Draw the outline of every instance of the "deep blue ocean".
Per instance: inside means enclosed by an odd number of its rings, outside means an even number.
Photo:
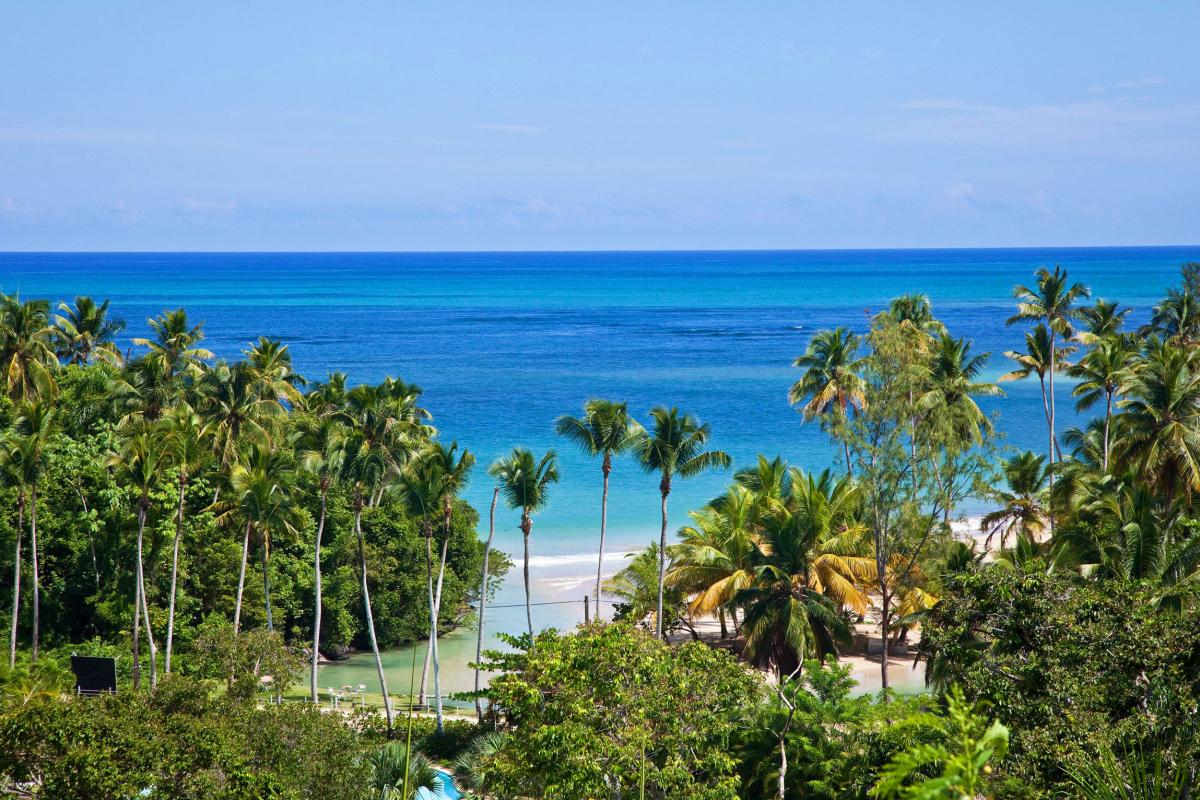
[[[556,440],[551,427],[557,414],[576,413],[591,395],[625,399],[640,416],[656,404],[677,405],[711,423],[714,443],[743,466],[764,452],[813,469],[830,465],[833,453],[817,425],[804,425],[785,397],[798,374],[790,365],[816,329],[837,325],[865,330],[868,316],[905,291],[926,293],[953,334],[973,340],[975,351],[991,352],[991,378],[1011,368],[1001,352],[1022,344],[1022,329],[1006,327],[1014,284],[1030,281],[1037,266],[1061,264],[1099,296],[1132,305],[1136,325],[1176,277],[1179,263],[1200,258],[1200,247],[1157,248],[852,251],[371,254],[0,254],[0,291],[60,301],[81,293],[112,300],[114,312],[128,321],[127,338],[145,333],[147,316],[181,305],[204,324],[209,348],[230,359],[260,334],[287,341],[298,369],[312,380],[341,369],[354,381],[376,381],[389,374],[420,384],[441,435],[475,451],[480,464],[468,496],[485,515],[491,487],[482,467],[515,445],[559,449],[563,482],[554,491],[550,509],[535,521],[536,553],[558,556],[588,552],[598,523],[599,468]],[[612,478],[609,537],[615,552],[646,542],[658,528],[657,482],[629,462],[618,462]],[[1045,440],[1038,388],[1033,381],[1006,385],[1007,396],[983,404],[998,413],[1007,446],[1039,449]],[[670,499],[673,523],[720,490],[728,476],[716,474],[678,483]],[[519,539],[515,514],[500,512],[500,545],[513,551]],[[1069,386],[1062,382],[1059,408],[1070,409]]]

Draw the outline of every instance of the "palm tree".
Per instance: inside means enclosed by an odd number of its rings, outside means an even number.
[[[806,370],[804,374],[789,390],[788,401],[794,405],[807,401],[802,410],[805,421],[820,418],[825,425],[839,425],[845,423],[851,411],[864,409],[866,403],[864,382],[860,374],[865,360],[858,357],[859,337],[845,328],[839,327],[832,330],[820,331],[814,335],[805,352],[793,362],[793,366]],[[843,441],[847,474],[852,472],[848,441]]]
[[[1168,502],[1183,494],[1188,497],[1200,487],[1200,373],[1194,353],[1167,344],[1150,348],[1141,367],[1127,376],[1121,388],[1126,398],[1119,402],[1127,425],[1122,438],[1121,450],[1146,479],[1163,494]]]
[[[116,468],[124,482],[137,492],[137,534],[133,652],[135,689],[139,685],[140,673],[138,645],[139,623],[143,618],[149,651],[150,683],[152,691],[157,685],[156,656],[157,652],[150,624],[144,577],[144,529],[151,504],[150,495],[158,486],[167,458],[162,435],[153,427],[144,423],[128,430],[119,451],[109,455],[109,466]]]
[[[1097,341],[1096,346],[1076,364],[1069,368],[1068,374],[1080,380],[1071,393],[1076,399],[1076,411],[1088,410],[1103,397],[1105,404],[1102,469],[1108,470],[1110,450],[1110,433],[1114,398],[1117,394],[1129,368],[1130,353],[1121,340],[1112,336]]]
[[[928,296],[914,293],[909,293],[893,299],[890,303],[887,314],[901,324],[919,331],[931,336],[937,336],[945,333],[944,325],[934,317],[931,302]]]
[[[59,364],[54,348],[54,328],[49,325],[49,302],[44,300],[21,301],[18,295],[0,295],[0,363],[6,394],[15,401],[39,398],[53,399],[57,392],[54,374]]]
[[[1200,299],[1191,288],[1169,289],[1166,296],[1153,310],[1150,323],[1142,331],[1147,334],[1156,334],[1167,340],[1183,346],[1191,345],[1200,340]]]
[[[530,592],[529,549],[529,539],[533,524],[532,515],[545,508],[549,499],[549,486],[559,481],[556,453],[552,450],[547,451],[539,461],[529,449],[518,447],[513,450],[510,455],[497,460],[489,466],[488,472],[497,481],[510,509],[521,508],[520,528],[523,534],[524,547],[523,566],[527,620],[531,650],[534,645]]]
[[[56,332],[58,343],[58,356],[69,364],[89,364],[93,355],[102,352],[107,354],[110,360],[119,360],[113,341],[114,337],[126,328],[124,320],[109,317],[110,300],[98,304],[89,296],[75,296],[73,308],[64,302],[59,304],[58,309],[62,314],[55,316]]]
[[[989,359],[989,354],[970,354],[971,344],[967,339],[957,339],[943,332],[934,339],[930,375],[931,388],[919,401],[924,405],[937,405],[951,412],[958,433],[963,443],[978,442],[984,430],[990,431],[990,422],[975,401],[975,397],[1004,395],[997,385],[978,380]]]
[[[147,357],[158,362],[168,375],[175,376],[194,371],[200,363],[213,358],[213,353],[198,346],[204,338],[203,322],[191,326],[184,309],[166,310],[158,316],[147,321],[153,332],[153,338],[138,337],[133,339],[134,344],[150,349]]]
[[[291,356],[287,346],[279,340],[261,336],[256,345],[243,353],[255,378],[257,392],[261,397],[281,404],[285,401],[294,405],[301,402],[302,397],[298,387],[303,386],[304,380],[293,368]]]
[[[160,359],[143,356],[126,363],[113,390],[115,404],[123,413],[120,423],[125,424],[134,419],[152,423],[159,420],[180,397],[181,381]]]
[[[1045,457],[1026,452],[1007,460],[1003,468],[1008,489],[994,492],[994,498],[1001,506],[999,510],[987,514],[981,521],[981,528],[988,533],[986,543],[990,546],[991,537],[999,530],[1001,550],[1005,548],[1007,536],[1014,530],[1021,536],[1033,539],[1045,530],[1049,523],[1049,514],[1046,507],[1047,496],[1046,487],[1048,472]]]
[[[50,403],[40,400],[24,401],[18,408],[14,425],[4,438],[3,447],[5,452],[7,471],[18,489],[18,521],[14,581],[13,621],[10,643],[10,663],[15,663],[15,658],[21,558],[20,551],[23,515],[27,501],[30,514],[30,545],[32,576],[32,638],[31,661],[37,662],[40,643],[40,573],[37,516],[38,502],[38,484],[47,466],[47,449],[55,426],[55,409]]]
[[[415,750],[411,751],[404,742],[393,741],[387,743],[368,757],[371,773],[370,785],[372,800],[416,800],[423,797],[432,798],[447,797],[443,791],[442,776],[427,758]],[[407,784],[410,790],[407,797],[403,797],[403,786]]]
[[[164,443],[168,460],[177,472],[177,484],[178,498],[175,519],[175,534],[173,542],[168,623],[165,651],[164,672],[170,675],[173,647],[179,554],[184,522],[184,512],[186,492],[191,476],[204,464],[211,452],[209,441],[212,431],[195,410],[182,401],[163,420]]]
[[[1006,321],[1009,325],[1019,322],[1034,321],[1047,326],[1049,337],[1048,353],[1057,353],[1057,336],[1068,338],[1073,335],[1071,323],[1080,317],[1081,310],[1076,303],[1090,295],[1090,290],[1081,283],[1069,284],[1067,272],[1057,265],[1052,272],[1045,268],[1039,269],[1036,274],[1036,282],[1033,288],[1020,285],[1014,288],[1014,297],[1018,300],[1016,313]],[[1051,451],[1049,459],[1051,466],[1055,463],[1055,393],[1054,388],[1057,360],[1053,358],[1047,361],[1048,386],[1046,392],[1048,399],[1048,422],[1050,431]]]
[[[1067,359],[1075,350],[1074,346],[1055,347],[1055,334],[1043,324],[1038,324],[1033,330],[1025,334],[1026,351],[1006,351],[1005,356],[1017,363],[1018,368],[1000,377],[999,382],[1024,379],[1035,373],[1038,377],[1042,395],[1044,412],[1048,428],[1048,459],[1053,465],[1055,452],[1058,446],[1054,430],[1052,396],[1052,391],[1047,389],[1047,376],[1052,375],[1056,369],[1064,369],[1070,366]]]
[[[478,721],[482,724],[483,712],[480,697],[480,665],[482,661],[482,647],[485,625],[485,613],[488,593],[489,559],[495,531],[495,511],[500,490],[498,486],[493,488],[493,497],[490,505],[488,538],[485,543],[481,573],[476,656],[475,663],[475,677],[474,690],[476,695],[475,702]]]
[[[9,670],[15,669],[19,619],[22,554],[22,541],[24,526],[25,495],[22,475],[23,471],[24,451],[17,446],[16,438],[9,432],[0,441],[0,455],[3,459],[5,482],[10,483],[17,488],[17,522],[15,540],[12,613],[11,618]]]
[[[665,584],[668,516],[667,501],[674,478],[685,479],[712,469],[729,467],[732,459],[723,451],[705,449],[711,434],[710,427],[691,415],[680,412],[678,408],[659,407],[652,409],[653,431],[641,431],[634,444],[634,451],[645,472],[660,474],[659,488],[661,499],[661,529],[659,549],[659,563],[657,623],[657,636],[664,638],[662,596]]]
[[[318,673],[322,610],[321,546],[327,511],[327,499],[329,490],[340,471],[345,457],[345,433],[340,421],[332,417],[318,418],[302,431],[298,450],[301,468],[316,478],[320,499],[320,510],[314,545],[314,607],[313,642],[310,658],[310,699],[315,704],[319,702],[317,681]]]
[[[613,457],[622,454],[631,448],[641,427],[629,417],[627,403],[601,399],[592,399],[585,404],[583,416],[578,418],[567,415],[561,416],[555,422],[555,433],[575,443],[588,457],[601,457],[602,492],[599,551],[595,592],[596,616],[600,618],[600,602],[606,529],[608,491]]]
[[[276,423],[281,422],[286,413],[276,396],[269,392],[264,393],[262,379],[259,372],[251,362],[242,361],[231,365],[223,361],[204,371],[198,385],[201,400],[199,408],[213,428],[214,444],[221,467],[229,472],[236,458],[244,435],[269,445],[276,430]]]
[[[250,543],[256,534],[260,548],[267,630],[273,632],[269,571],[271,538],[278,535],[295,536],[302,524],[300,512],[292,497],[290,453],[271,449],[258,443],[253,443],[244,458],[235,463],[228,476],[229,499],[225,501],[217,522],[224,523],[234,520],[246,522],[235,607],[234,630],[238,633]]]
[[[1092,345],[1102,340],[1120,336],[1126,319],[1133,309],[1120,307],[1119,302],[1097,299],[1092,306],[1079,309],[1079,318],[1084,326],[1084,330],[1079,331],[1076,338],[1083,344]]]

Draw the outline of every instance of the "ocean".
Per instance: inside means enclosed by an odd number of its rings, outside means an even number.
[[[728,451],[738,466],[751,464],[760,452],[812,470],[835,464],[836,454],[816,425],[804,423],[785,398],[799,372],[790,366],[815,330],[841,325],[863,332],[870,316],[903,292],[925,293],[953,335],[973,341],[973,352],[991,352],[986,380],[1012,368],[1002,352],[1022,347],[1024,327],[1007,327],[1014,284],[1032,282],[1035,268],[1060,264],[1097,296],[1132,306],[1131,325],[1141,324],[1187,260],[1200,260],[1200,247],[822,251],[488,253],[0,253],[0,291],[60,301],[81,293],[112,300],[113,312],[127,321],[126,338],[145,334],[147,317],[181,305],[205,325],[208,348],[231,359],[261,334],[287,341],[297,369],[313,381],[336,369],[357,383],[394,375],[419,384],[442,437],[470,448],[479,461],[466,497],[479,509],[484,536],[492,487],[483,467],[517,445],[559,451],[562,480],[533,529],[534,601],[580,601],[594,577],[600,489],[600,467],[557,439],[551,425],[558,414],[578,414],[589,396],[625,400],[642,420],[653,405],[676,405],[712,424],[712,446]],[[622,555],[658,536],[658,483],[629,460],[617,460],[611,481],[607,558],[615,569]],[[1046,437],[1037,381],[1005,384],[1006,396],[980,401],[987,412],[997,411],[1006,447],[1041,451]],[[686,513],[721,491],[729,475],[711,474],[676,483],[670,499],[671,528],[686,523]],[[516,511],[497,509],[497,547],[514,555],[521,551]],[[535,624],[568,625],[582,617],[582,602],[535,607]],[[1067,380],[1057,389],[1060,426],[1076,425]],[[491,618],[499,629],[521,630],[523,610],[498,608]],[[522,602],[518,569],[497,600],[501,606]],[[459,631],[463,651],[473,650],[473,636]],[[984,508],[977,500],[963,510],[972,514]]]

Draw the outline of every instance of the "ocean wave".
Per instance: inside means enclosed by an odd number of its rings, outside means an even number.
[[[556,567],[585,564],[595,565],[598,557],[598,552],[555,555],[534,555],[529,560],[530,569]],[[605,552],[605,567],[607,571],[610,562],[614,565],[622,564],[630,552],[639,548],[623,548]],[[523,559],[518,557],[512,559],[514,571],[523,568]]]

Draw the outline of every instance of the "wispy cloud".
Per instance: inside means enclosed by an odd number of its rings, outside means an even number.
[[[1170,82],[1164,77],[1155,76],[1115,82],[1111,84],[1100,84],[1087,87],[1087,92],[1095,94],[1104,93],[1110,91],[1125,91],[1166,85]]]
[[[1021,106],[1005,106],[973,103],[952,99],[933,98],[912,101],[893,107],[898,117],[873,137],[885,141],[986,144],[990,145],[1078,143],[1087,141],[1145,139],[1158,135],[1189,139],[1200,138],[1200,104],[1152,104],[1119,100]]]
[[[547,131],[544,127],[532,125],[514,124],[482,123],[468,125],[468,127],[475,130],[512,134],[525,135],[538,135],[543,134]]]
[[[200,199],[192,197],[185,197],[182,202],[182,206],[186,211],[204,214],[227,216],[236,212],[239,204],[235,201],[217,201]]]
[[[56,127],[11,123],[0,123],[0,142],[36,144],[143,144],[158,141],[158,137],[150,132],[135,130]]]

